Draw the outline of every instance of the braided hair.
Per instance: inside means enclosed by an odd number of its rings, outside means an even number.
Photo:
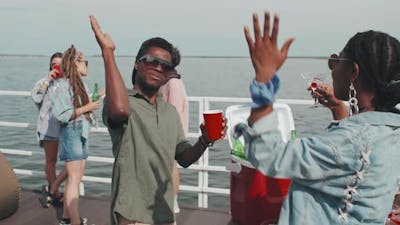
[[[374,103],[377,111],[391,112],[400,113],[395,107],[400,101],[400,42],[395,38],[385,33],[376,31],[368,30],[370,31],[360,32],[354,35],[348,42],[343,50],[344,54],[358,64],[360,71],[359,79],[363,86],[368,90],[375,92]]]
[[[69,81],[70,87],[73,93],[73,103],[75,115],[77,114],[77,109],[80,107],[89,103],[89,98],[80,74],[77,69],[76,63],[75,62],[83,57],[83,53],[76,50],[73,44],[70,48],[65,51],[62,61],[62,76]],[[85,115],[88,120],[89,118],[89,112],[86,112]]]

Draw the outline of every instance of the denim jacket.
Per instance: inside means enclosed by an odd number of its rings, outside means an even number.
[[[31,92],[32,99],[37,106],[39,110],[39,114],[37,122],[37,132],[38,132],[44,135],[56,138],[60,137],[59,136],[60,124],[58,120],[54,116],[52,111],[53,99],[54,94],[58,86],[57,82],[54,80],[49,80],[46,76],[38,81],[34,86]],[[43,85],[46,81],[48,85]]]
[[[92,112],[90,115],[91,119],[89,122],[84,115],[80,115],[76,120],[70,118],[74,112],[73,99],[73,92],[68,80],[64,78],[61,78],[57,80],[58,89],[57,87],[56,91],[53,96],[53,113],[57,120],[61,123],[61,127],[63,127],[76,122],[82,121],[83,130],[81,136],[87,139],[89,135],[90,126],[95,124]],[[89,92],[86,84],[84,82],[85,89],[89,97]]]
[[[279,221],[279,225],[364,224],[384,224],[391,207],[398,183],[400,172],[400,123],[400,115],[392,113],[380,112],[364,112],[340,121],[336,126],[332,126],[322,133],[308,138],[304,138],[283,142],[279,131],[269,126],[272,117],[266,116],[257,121],[252,127],[242,124],[236,126],[235,133],[244,135],[249,161],[259,170],[268,176],[292,179],[292,184],[282,207]]]

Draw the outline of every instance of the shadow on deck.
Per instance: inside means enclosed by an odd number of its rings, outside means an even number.
[[[58,219],[62,214],[62,208],[51,207],[47,209],[43,208],[42,207],[38,200],[40,193],[36,190],[22,190],[20,198],[18,211],[10,217],[0,221],[0,225],[58,225]],[[208,209],[204,209],[180,206],[180,212],[177,216],[177,225],[198,225],[202,224],[213,225],[238,225],[231,221],[231,217],[229,213],[224,211]],[[80,204],[80,213],[88,218],[88,224],[93,225],[106,225],[110,224],[109,211],[110,203],[109,199],[83,196],[81,196],[79,204]]]

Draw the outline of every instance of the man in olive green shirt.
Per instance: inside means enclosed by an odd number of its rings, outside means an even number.
[[[171,62],[174,61],[174,47],[168,42],[161,38],[152,38],[143,43],[137,55],[132,76],[134,85],[133,90],[126,90],[124,83],[116,64],[114,55],[115,45],[110,36],[102,32],[95,18],[90,16],[91,25],[101,49],[105,65],[106,95],[103,112],[103,121],[108,128],[111,136],[115,158],[112,185],[111,223],[120,225],[133,224],[174,224],[172,180],[171,176],[174,159],[183,167],[187,167],[198,159],[211,143],[201,125],[202,134],[193,146],[185,139],[179,116],[174,106],[164,101],[158,93],[159,88],[173,75],[175,68]],[[223,137],[226,131],[226,120],[223,124]]]

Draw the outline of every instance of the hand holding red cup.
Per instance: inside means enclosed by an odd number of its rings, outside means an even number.
[[[205,130],[207,135],[208,140],[211,142],[221,139],[224,135],[226,131],[226,126],[224,122],[223,114],[221,110],[211,110],[203,112]]]
[[[60,65],[56,64],[52,67],[52,68],[54,72],[54,78],[56,79],[60,77],[61,75],[61,70]]]

